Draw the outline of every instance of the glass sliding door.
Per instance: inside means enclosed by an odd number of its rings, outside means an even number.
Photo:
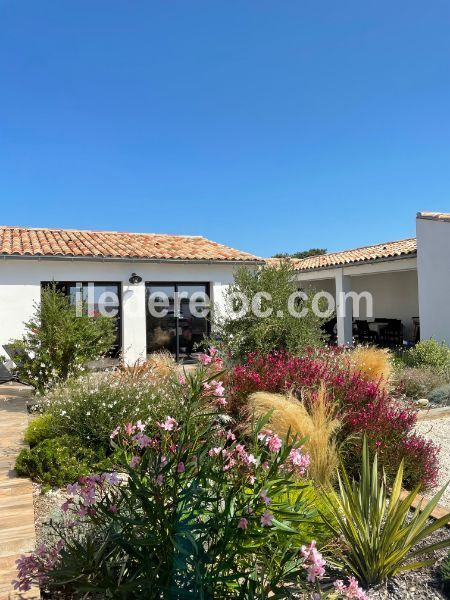
[[[206,314],[209,304],[209,284],[192,282],[184,283],[168,283],[146,282],[147,339],[147,353],[165,350],[170,352],[179,360],[186,362],[195,361],[194,355],[196,351],[200,351],[202,343],[209,333],[209,321]]]
[[[94,317],[99,315],[108,316],[114,319],[116,337],[115,341],[108,354],[111,356],[118,356],[121,350],[122,345],[121,326],[121,284],[117,282],[47,282],[40,283],[43,288],[53,285],[70,299],[70,303],[75,306],[81,299],[83,304],[83,309],[90,316]]]

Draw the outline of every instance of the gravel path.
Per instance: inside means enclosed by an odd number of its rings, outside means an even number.
[[[450,417],[445,418],[427,421],[418,421],[416,428],[417,432],[432,439],[436,443],[441,446],[440,459],[440,472],[438,482],[440,487],[450,479]],[[450,485],[446,491],[440,502],[441,505],[446,506],[450,508]]]

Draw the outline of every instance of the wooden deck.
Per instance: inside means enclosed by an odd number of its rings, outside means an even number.
[[[23,434],[28,422],[28,415],[26,407],[26,400],[29,395],[29,389],[19,384],[2,384],[0,388],[0,600],[40,598],[39,590],[31,590],[26,593],[15,592],[11,582],[16,576],[16,567],[15,562],[21,554],[33,550],[35,542],[34,510],[33,506],[32,485],[30,480],[17,477],[13,469],[16,456],[25,445],[23,441]]]

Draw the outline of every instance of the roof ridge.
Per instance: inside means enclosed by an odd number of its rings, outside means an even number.
[[[370,248],[374,248],[387,245],[416,240],[415,236],[412,237],[404,238],[387,242],[383,242],[375,244],[370,244],[363,246],[336,251],[324,254],[317,254],[302,258],[290,257],[296,261],[304,261],[310,259],[324,256],[329,257],[349,252],[353,252]]]
[[[188,234],[168,233],[137,232],[106,230],[85,229],[54,227],[34,227],[24,226],[0,225],[0,229],[8,229],[37,231],[66,232],[93,233],[115,234],[126,235],[147,235],[169,237],[184,237],[202,239],[206,239],[205,236]]]

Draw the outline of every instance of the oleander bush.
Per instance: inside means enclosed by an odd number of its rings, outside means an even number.
[[[88,361],[100,358],[111,348],[115,338],[115,330],[114,319],[103,316],[90,317],[86,314],[77,315],[76,310],[68,298],[54,286],[41,290],[41,302],[35,305],[35,312],[31,320],[25,323],[25,333],[22,339],[12,342],[19,355],[14,359],[20,381],[34,386],[38,394],[43,394],[56,384],[83,372]]]
[[[438,447],[429,440],[414,433],[416,411],[390,396],[387,390],[372,382],[366,381],[348,367],[341,351],[317,350],[307,355],[296,357],[283,352],[266,355],[253,354],[248,357],[247,364],[236,366],[230,377],[229,405],[231,413],[242,419],[246,410],[249,416],[248,396],[254,392],[263,391],[283,394],[290,392],[301,401],[305,390],[318,390],[322,381],[326,386],[330,401],[336,404],[343,424],[338,440],[346,441],[344,454],[348,467],[356,473],[359,467],[358,459],[362,444],[362,435],[366,434],[370,450],[378,452],[380,462],[386,471],[389,480],[393,480],[401,460],[405,462],[405,484],[414,487],[420,483],[425,489],[434,486],[438,471]]]
[[[188,376],[179,393],[180,405],[185,407],[178,420],[171,415],[145,424],[140,420],[117,426],[111,436],[118,462],[116,471],[81,478],[79,483],[67,487],[68,496],[62,507],[67,518],[52,524],[54,542],[19,560],[16,588],[24,592],[36,581],[45,591],[65,597],[142,598],[156,599],[207,598],[221,600],[230,598],[286,598],[301,594],[338,598],[366,598],[356,581],[333,583],[325,578],[325,560],[310,535],[312,526],[323,521],[308,497],[309,483],[306,479],[309,459],[299,439],[283,440],[267,429],[267,417],[261,418],[243,444],[223,423],[221,412],[226,403],[222,383],[201,368]]]

